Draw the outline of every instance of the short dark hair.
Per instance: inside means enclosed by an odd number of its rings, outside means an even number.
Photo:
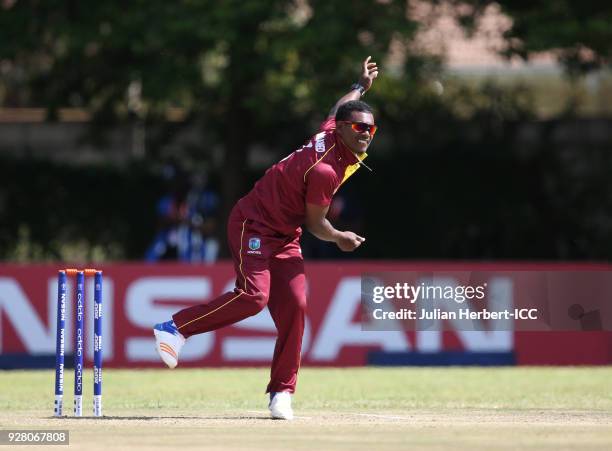
[[[363,112],[373,114],[372,108],[366,103],[362,101],[356,100],[352,100],[354,101],[349,101],[341,105],[338,109],[335,116],[335,121],[345,121],[350,119],[351,113],[355,111],[359,112]]]

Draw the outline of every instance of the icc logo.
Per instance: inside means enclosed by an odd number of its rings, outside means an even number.
[[[253,250],[257,250],[260,248],[261,244],[261,242],[260,238],[250,238],[249,241],[248,246],[249,244],[249,249]]]

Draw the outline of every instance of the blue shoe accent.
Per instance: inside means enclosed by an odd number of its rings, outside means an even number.
[[[163,331],[175,335],[179,335],[180,333],[176,327],[174,322],[175,321],[171,320],[166,322],[156,324],[153,328],[159,331]]]
[[[269,392],[269,402],[271,403],[274,398],[278,392]]]

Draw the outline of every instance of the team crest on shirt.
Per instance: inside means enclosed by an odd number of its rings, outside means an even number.
[[[257,237],[254,237],[249,239],[248,246],[250,250],[246,252],[249,254],[257,254],[261,255],[261,251],[259,251],[259,250],[261,246],[261,239]]]

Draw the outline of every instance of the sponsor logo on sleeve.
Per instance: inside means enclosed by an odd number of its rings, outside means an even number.
[[[315,151],[320,153],[325,152],[326,148],[325,147],[325,135],[324,133],[320,133],[315,136],[316,141],[315,142]]]

